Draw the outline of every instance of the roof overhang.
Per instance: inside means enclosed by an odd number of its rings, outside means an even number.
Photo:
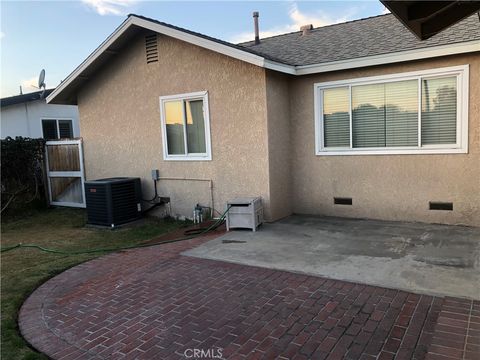
[[[350,69],[364,67],[395,63],[417,60],[465,53],[480,51],[480,41],[471,41],[467,42],[416,49],[398,52],[358,58],[318,64],[300,66],[296,67],[296,75],[302,75]]]
[[[131,15],[58,86],[47,98],[47,103],[77,105],[77,90],[103,65],[120,51],[123,46],[138,33],[146,29],[155,32],[238,59],[251,64],[275,71],[293,75],[303,75],[385,64],[420,59],[470,52],[480,51],[480,41],[468,42],[439,46],[434,46],[426,48],[374,56],[337,61],[333,62],[300,66],[288,65],[270,60],[239,48],[184,31],[143,18]]]
[[[273,70],[291,74],[295,73],[294,67],[272,61],[246,51],[226,45],[179,30],[169,27],[132,15],[131,15],[91,54],[63,81],[58,85],[54,92],[47,97],[47,103],[76,104],[76,89],[89,79],[91,75],[109,59],[116,54],[125,43],[143,29],[149,30],[205,48],[240,60],[258,66]]]
[[[381,0],[384,6],[390,10],[405,26],[421,40],[427,39],[433,36],[443,30],[480,10],[480,1],[393,1]]]

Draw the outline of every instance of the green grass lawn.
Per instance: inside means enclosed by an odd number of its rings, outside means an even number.
[[[114,230],[91,228],[85,227],[86,217],[85,210],[61,208],[57,208],[36,213],[20,219],[2,219],[1,239],[2,247],[14,245],[21,243],[34,243],[45,247],[66,250],[75,250],[124,246],[142,243],[152,239],[166,232],[177,229],[185,223],[148,218],[140,224]],[[22,303],[34,289],[53,276],[77,264],[102,255],[101,253],[68,256],[47,253],[32,249],[18,249],[1,254],[1,358],[10,360],[21,359],[46,359],[46,357],[30,349],[19,333],[17,323],[17,314]]]

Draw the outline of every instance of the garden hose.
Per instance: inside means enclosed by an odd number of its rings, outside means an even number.
[[[211,225],[203,229],[195,229],[187,230],[185,233],[196,230],[201,232],[190,234],[186,236],[175,239],[161,241],[153,243],[141,244],[112,248],[104,248],[73,251],[67,251],[47,248],[34,244],[19,244],[8,247],[3,247],[0,249],[0,253],[11,251],[17,249],[26,248],[30,248],[49,253],[65,255],[76,255],[115,251],[149,247],[164,244],[177,242],[192,239],[218,228],[223,222],[230,207],[228,207],[219,219],[218,219]]]

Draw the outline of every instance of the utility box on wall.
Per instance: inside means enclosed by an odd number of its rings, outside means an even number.
[[[255,231],[258,226],[263,223],[263,207],[261,197],[253,197],[251,198],[238,198],[227,202],[227,206],[229,208],[226,219],[227,232],[232,228],[248,228]]]

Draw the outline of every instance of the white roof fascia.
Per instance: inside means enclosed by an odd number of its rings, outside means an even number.
[[[304,75],[386,64],[457,54],[480,51],[480,41],[472,41],[432,47],[351,59],[301,66],[294,66],[282,64],[251,53],[192,34],[132,15],[126,20],[66,78],[46,99],[48,104],[67,87],[123,34],[129,27],[134,25],[160,33],[237,59],[258,66],[268,69],[293,75]]]
[[[480,51],[480,41],[470,41],[468,42],[458,43],[419,49],[405,51],[365,57],[351,59],[303,66],[297,66],[295,75],[304,75],[341,70],[394,63],[451,55],[464,53]]]
[[[132,19],[128,18],[108,37],[71,73],[67,77],[65,80],[60,83],[50,95],[46,98],[46,102],[49,103],[75,79],[96,59],[116,41],[132,24]]]
[[[287,73],[293,73],[295,67],[264,59],[264,57],[257,55],[223,44],[175,29],[144,19],[139,18],[132,16],[133,20],[133,24],[186,42],[198,46],[223,54],[260,67],[266,67],[266,63],[270,66],[275,67],[276,70]]]

